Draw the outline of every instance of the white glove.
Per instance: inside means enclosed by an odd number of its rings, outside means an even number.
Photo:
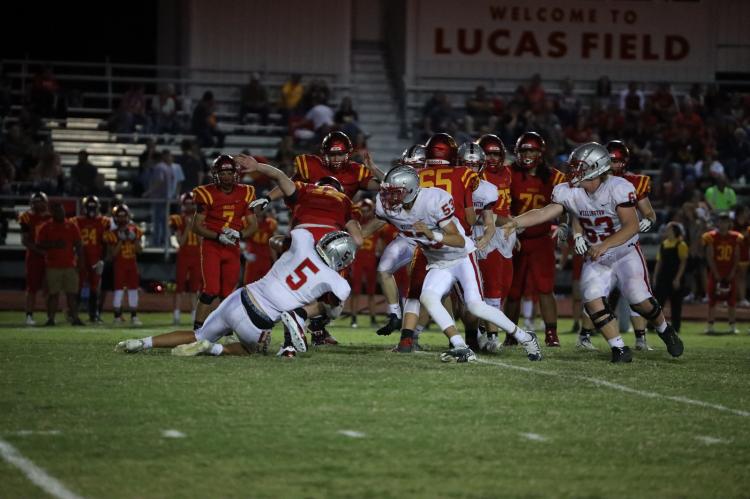
[[[104,263],[102,260],[98,260],[92,267],[92,271],[93,269],[97,275],[102,275],[103,273],[104,267]]]
[[[257,259],[256,255],[245,251],[243,254],[245,261],[251,263],[255,262]]]
[[[236,230],[229,227],[225,227],[222,229],[222,233],[230,238],[235,240],[239,240],[241,236],[240,232]]]
[[[566,223],[562,223],[558,225],[556,233],[557,239],[557,245],[565,245],[568,239],[570,231],[570,226]]]
[[[249,208],[252,209],[258,208],[258,209],[262,210],[269,204],[270,200],[266,197],[260,197],[253,201],[249,204]]]
[[[654,223],[649,219],[648,218],[644,218],[640,220],[639,225],[639,232],[648,232],[652,228]]]
[[[223,233],[219,235],[218,240],[221,244],[229,246],[233,246],[236,245],[236,240],[232,238],[227,235]]]
[[[588,244],[582,234],[575,234],[574,239],[575,249],[575,253],[581,256],[586,254],[588,248]]]

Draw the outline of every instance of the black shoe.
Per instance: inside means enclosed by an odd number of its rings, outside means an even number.
[[[311,333],[312,344],[315,346],[332,345],[337,345],[338,341],[324,328],[318,331],[310,331]]]
[[[55,319],[49,319],[45,322],[44,326],[48,327],[55,326],[56,324],[54,320]]]
[[[611,363],[628,363],[632,362],[632,355],[631,351],[629,347],[626,346],[621,348],[619,347],[612,347],[612,356]]]
[[[376,331],[376,335],[389,335],[395,331],[401,330],[402,320],[395,314],[391,313],[388,317],[388,322],[382,327]]]
[[[470,348],[466,347],[460,348],[453,348],[441,354],[440,359],[443,362],[449,362],[454,361],[460,363],[476,362],[477,358],[474,352]]]
[[[77,317],[71,320],[71,325],[76,326],[83,326],[85,325],[81,319]]]
[[[671,325],[668,325],[663,333],[658,333],[658,335],[662,340],[665,344],[670,355],[674,357],[678,357],[682,354],[684,350],[684,346],[682,341],[675,331]]]

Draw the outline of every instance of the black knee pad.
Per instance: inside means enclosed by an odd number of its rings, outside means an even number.
[[[204,304],[209,305],[213,302],[216,297],[215,295],[211,295],[204,293],[200,293],[199,298],[199,302]]]
[[[651,306],[652,307],[650,311],[644,312],[640,311],[636,306],[631,305],[631,309],[638,313],[648,321],[652,321],[656,320],[662,311],[661,307],[657,300],[653,297],[649,297],[648,301]]]
[[[616,315],[612,312],[606,299],[603,297],[604,308],[598,312],[590,313],[587,311],[589,317],[596,328],[600,330],[607,324],[612,321],[616,319]]]

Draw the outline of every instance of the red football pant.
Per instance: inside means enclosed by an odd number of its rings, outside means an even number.
[[[45,287],[45,270],[46,266],[44,257],[27,251],[25,261],[26,283],[26,291],[33,293],[37,292]]]
[[[122,262],[114,264],[114,290],[119,290],[127,288],[129,290],[137,290],[139,287],[139,276],[137,264],[135,260],[129,260],[128,262],[122,263]]]
[[[374,295],[376,290],[376,275],[377,259],[373,253],[362,253],[357,255],[353,265],[350,280],[351,287],[353,296],[360,294],[363,284],[367,283],[365,287],[367,295]]]
[[[230,294],[238,285],[241,267],[239,246],[226,246],[215,241],[203,239],[201,247],[202,292],[208,295],[224,298]]]
[[[513,257],[513,279],[508,298],[515,301],[519,300],[525,296],[531,296],[535,293],[540,294],[550,294],[554,291],[555,268],[555,241],[547,236],[521,240],[521,250]]]
[[[188,292],[197,292],[201,287],[202,282],[201,267],[201,263],[199,258],[181,258],[178,253],[176,265],[176,283],[175,290],[177,293]]]
[[[736,280],[732,279],[729,284],[729,293],[722,296],[717,296],[716,289],[718,284],[715,280],[711,272],[709,272],[707,279],[707,291],[709,302],[709,306],[714,307],[718,302],[726,300],[727,306],[732,307],[736,306]]]
[[[425,256],[421,249],[417,248],[410,264],[410,269],[409,284],[406,298],[419,300],[421,293],[423,283],[427,274],[427,261]]]
[[[503,299],[507,297],[513,280],[513,266],[512,259],[504,257],[497,249],[488,254],[486,258],[478,261],[479,267],[482,274],[484,297],[494,299]]]

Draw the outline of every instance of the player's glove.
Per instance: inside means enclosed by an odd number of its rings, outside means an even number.
[[[92,270],[98,275],[102,275],[103,273],[104,267],[104,263],[101,259],[92,266]]]
[[[257,259],[256,255],[252,253],[245,251],[244,250],[243,255],[243,256],[246,262],[251,263],[255,262]]]
[[[233,246],[236,245],[236,240],[223,233],[219,235],[218,240],[221,244],[229,246]]]
[[[588,248],[588,244],[582,234],[575,234],[574,239],[575,249],[575,253],[581,256],[586,254]]]
[[[131,241],[135,240],[137,236],[136,232],[131,230],[127,232],[127,239]]]
[[[648,232],[652,228],[654,223],[649,219],[648,218],[644,218],[640,220],[639,225],[639,232]]]
[[[570,226],[566,223],[562,223],[558,225],[556,233],[557,239],[557,245],[565,245],[568,239],[570,231]]]
[[[231,245],[232,244],[236,244],[239,240],[241,236],[240,232],[236,230],[229,227],[224,227],[222,230],[222,234],[232,241]]]
[[[249,204],[249,208],[253,209],[257,208],[261,210],[262,210],[269,204],[270,200],[268,197],[262,196],[253,201]]]

